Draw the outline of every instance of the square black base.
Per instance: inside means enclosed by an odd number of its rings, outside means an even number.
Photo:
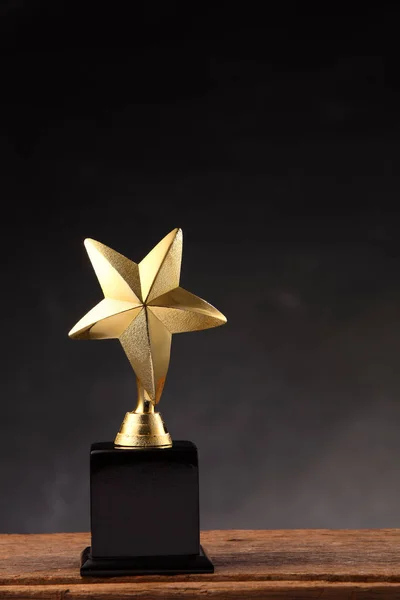
[[[147,574],[161,574],[214,573],[213,565],[200,546],[198,457],[196,445],[188,441],[174,441],[171,448],[142,448],[126,449],[116,448],[112,442],[92,444],[90,456],[91,490],[91,546],[81,554],[81,576],[104,577]]]
[[[198,463],[197,447],[189,441],[174,441],[171,448],[142,448],[124,449],[116,448],[112,442],[92,444],[90,457],[91,475],[91,553],[96,560],[132,557],[173,556],[198,556],[200,543]]]
[[[215,568],[200,545],[200,554],[196,555],[176,556],[145,557],[125,558],[93,558],[91,555],[91,547],[87,547],[82,553],[80,575],[88,577],[113,577],[135,575],[165,575],[213,573]]]

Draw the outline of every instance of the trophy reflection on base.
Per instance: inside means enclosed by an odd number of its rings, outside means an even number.
[[[148,574],[209,573],[215,569],[200,545],[198,456],[196,446],[190,441],[172,441],[160,414],[154,410],[161,397],[169,364],[172,334],[215,327],[225,323],[226,319],[217,309],[179,286],[182,251],[182,231],[176,228],[162,240],[138,265],[105,245],[90,239],[85,240],[86,248],[105,297],[75,325],[68,335],[77,339],[119,339],[137,377],[138,398],[136,410],[127,413],[114,442],[94,443],[90,450],[91,545],[82,552],[81,576],[112,576]]]

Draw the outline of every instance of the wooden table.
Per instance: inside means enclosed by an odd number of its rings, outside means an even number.
[[[202,542],[215,564],[215,573],[211,575],[171,576],[145,576],[105,579],[82,579],[79,574],[79,556],[82,549],[89,544],[89,534],[83,533],[68,534],[0,535],[0,599],[114,599],[139,598],[143,600],[188,598],[239,599],[283,599],[300,600],[314,598],[350,600],[400,598],[400,529],[377,530],[289,530],[255,531],[233,530],[202,532]]]

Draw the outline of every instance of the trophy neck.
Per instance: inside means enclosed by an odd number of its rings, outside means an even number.
[[[154,413],[155,406],[154,403],[149,396],[147,392],[142,385],[137,378],[137,386],[138,394],[136,410],[133,412],[143,414],[150,414]]]
[[[138,396],[137,405],[135,410],[126,414],[122,424],[114,442],[117,447],[124,448],[166,448],[172,446],[172,441],[167,429],[161,417],[161,414],[155,411],[154,403],[138,380],[137,379]]]

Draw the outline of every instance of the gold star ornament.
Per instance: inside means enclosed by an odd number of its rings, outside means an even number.
[[[127,413],[115,441],[116,446],[133,447],[171,446],[171,439],[159,413],[154,413],[154,406],[160,401],[169,365],[172,334],[207,329],[226,323],[226,318],[215,308],[202,299],[179,287],[183,240],[182,229],[174,229],[154,247],[138,265],[100,242],[87,238],[84,243],[105,297],[77,323],[68,334],[73,339],[119,339],[137,378],[138,404],[134,412]]]

